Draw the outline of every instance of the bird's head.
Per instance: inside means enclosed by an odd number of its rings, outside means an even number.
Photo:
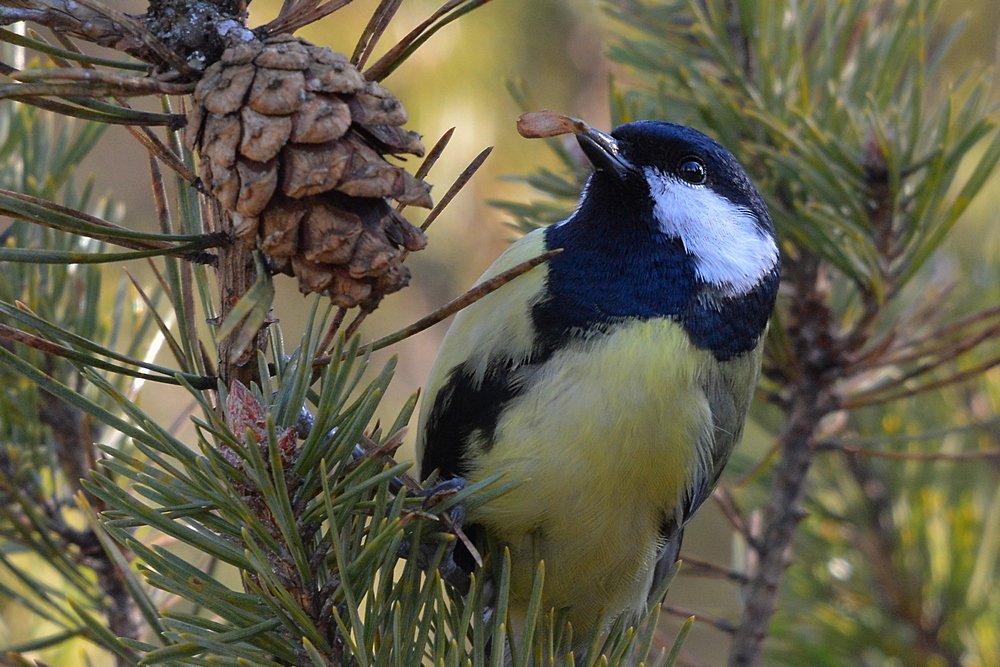
[[[642,121],[620,126],[609,135],[592,128],[576,137],[595,171],[586,189],[580,214],[599,217],[614,224],[645,226],[650,233],[677,240],[693,261],[696,274],[701,281],[726,296],[739,296],[750,291],[778,267],[779,256],[773,225],[763,200],[734,156],[716,141],[692,128],[668,122]]]

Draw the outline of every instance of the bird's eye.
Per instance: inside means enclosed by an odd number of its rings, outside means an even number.
[[[695,184],[702,184],[706,182],[707,178],[707,171],[705,165],[700,159],[693,157],[688,157],[681,160],[677,169],[679,176],[688,183]]]

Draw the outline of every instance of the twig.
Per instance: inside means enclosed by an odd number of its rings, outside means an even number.
[[[883,459],[896,461],[951,462],[961,462],[987,460],[1000,460],[1000,449],[956,452],[903,452],[881,451],[849,446],[829,441],[822,441],[817,444],[817,451],[833,451],[852,456]]]
[[[304,5],[308,5],[314,7],[318,4],[318,0],[282,0],[282,5],[275,20],[283,19]]]
[[[988,431],[1000,426],[1000,415],[978,422],[952,427],[931,430],[913,434],[887,435],[867,438],[849,437],[840,440],[826,439],[816,445],[822,450],[827,442],[836,442],[842,445],[866,448],[888,444],[901,444],[916,441],[925,441],[939,439],[952,435],[967,432]]]
[[[56,67],[33,70],[24,70],[9,77],[16,81],[25,82],[60,80],[99,84],[121,88],[123,91],[135,91],[130,94],[152,94],[185,95],[194,91],[195,83],[170,83],[133,75],[122,75],[97,69],[78,67]]]
[[[0,324],[0,339],[11,340],[48,354],[68,359],[73,362],[85,364],[93,367],[136,378],[169,384],[179,384],[175,377],[160,372],[137,370],[112,364],[96,358],[83,358],[81,353],[75,350],[4,324]],[[202,389],[201,385],[213,386],[214,382],[209,378],[187,374],[186,381]]]
[[[231,311],[255,284],[257,279],[257,268],[254,254],[246,244],[236,241],[219,249],[219,321],[224,322]],[[241,350],[242,344],[238,330],[221,339],[218,348],[218,373],[226,385],[231,385],[234,380],[238,380],[246,386],[260,382],[259,369],[256,360],[256,350],[264,348],[267,334],[267,322],[253,335],[253,342]],[[183,315],[187,323],[190,349],[195,353],[199,348],[195,315],[195,301],[193,287],[193,277],[190,271],[184,271],[181,276],[184,311]],[[216,199],[203,197],[203,215],[215,228],[231,230],[232,226],[229,216]]]
[[[494,147],[490,146],[480,152],[459,176],[446,193],[430,213],[421,226],[421,230],[426,230],[479,169],[492,151]]]
[[[117,49],[143,59],[149,55],[141,40],[135,37],[130,30],[103,15],[83,6],[73,0],[34,0],[29,7],[0,7],[0,24],[5,25],[23,21],[45,26],[58,33],[74,34],[87,41],[103,46]]]
[[[386,348],[419,333],[486,296],[519,276],[560,253],[561,248],[545,253],[505,271],[477,286],[416,322],[394,333],[378,339],[359,351],[359,355]],[[315,359],[313,363],[315,368],[329,364],[333,359],[329,354]]]
[[[166,164],[183,178],[190,183],[200,183],[195,173],[170,149],[146,126],[140,125],[126,125],[125,129],[145,147],[156,155]],[[61,43],[66,51],[77,54],[82,58],[87,58],[75,43],[68,36],[58,33],[54,33],[55,38]],[[115,100],[124,108],[131,108],[124,98],[116,96]],[[80,67],[93,70],[95,66],[84,60],[80,62]]]
[[[125,109],[120,107],[113,109],[114,113],[88,108],[98,103],[86,97],[67,97],[67,101],[79,103],[80,107],[34,95],[9,95],[2,98],[33,106],[59,114],[96,122],[119,125],[163,126],[172,129],[178,129],[184,125],[184,118],[176,114],[163,114]],[[21,87],[30,84],[16,84]],[[108,91],[109,95],[115,91]]]
[[[170,241],[147,238],[143,239],[125,238],[114,235],[104,235],[100,233],[93,233],[86,236],[108,243],[137,250],[167,249],[173,247],[175,242],[200,241],[206,248],[217,247],[225,244],[226,238],[221,234],[209,234],[196,236],[184,235],[177,236],[175,241]],[[127,228],[79,211],[32,196],[7,190],[0,190],[0,194],[68,217],[77,219],[89,224],[115,231],[133,232]],[[216,257],[210,253],[196,252],[179,252],[176,256],[201,263],[214,264]],[[15,211],[0,209],[4,213],[18,219],[26,219]],[[32,223],[55,228],[41,219],[30,219]]]
[[[125,577],[118,569],[113,559],[103,549],[93,530],[75,530],[63,521],[61,502],[47,503],[40,497],[31,499],[42,508],[49,520],[45,526],[67,543],[75,545],[77,549],[68,551],[72,560],[92,570],[96,576],[96,583],[105,598],[101,602],[102,610],[106,616],[108,627],[116,636],[136,639],[141,635],[142,619],[137,606],[125,584]],[[97,434],[92,432],[90,419],[79,410],[46,391],[42,391],[38,415],[39,421],[49,427],[56,445],[57,457],[71,486],[82,494],[81,478],[87,478],[94,465],[93,444]],[[125,667],[135,663],[120,656],[115,665]],[[27,509],[28,498],[22,498],[20,507]],[[41,537],[49,541],[44,531]],[[44,526],[36,523],[39,530]]]
[[[927,295],[924,300],[911,315],[895,322],[888,332],[883,335],[883,339],[871,349],[859,352],[852,360],[846,371],[850,374],[891,363],[886,358],[887,353],[897,354],[922,344],[929,340],[940,340],[933,334],[919,338],[898,340],[898,331],[915,332],[939,322],[944,316],[948,302],[947,297],[955,287],[953,283],[939,290],[939,294]]]
[[[744,573],[729,569],[704,560],[694,558],[684,554],[683,561],[683,567],[680,571],[681,575],[706,578],[723,579],[742,584],[748,583],[749,579]]]
[[[914,664],[943,664],[957,666],[961,664],[959,657],[940,641],[941,619],[933,612],[928,613],[923,588],[919,582],[900,576],[896,565],[900,549],[906,549],[900,543],[894,517],[893,505],[887,486],[880,477],[874,473],[861,457],[847,456],[846,467],[854,479],[861,496],[866,502],[862,506],[861,519],[854,526],[858,535],[854,540],[858,549],[864,556],[874,575],[874,580],[881,589],[881,594],[876,596],[877,604],[893,617],[909,625],[912,632],[911,649]]]
[[[334,337],[342,324],[348,310],[346,307],[339,307],[328,327],[318,348],[320,354],[327,354],[333,342]]]
[[[147,63],[134,63],[122,60],[108,59],[90,56],[84,53],[68,35],[62,32],[51,30],[51,34],[63,47],[62,53],[66,53],[66,57],[62,59],[69,66],[74,63],[81,68],[95,69],[100,66],[126,71],[139,72],[148,75],[153,75],[153,68]],[[49,49],[45,52],[51,53],[53,58],[59,53],[59,49],[51,45],[37,32],[29,29],[28,33],[41,44],[33,44],[29,47],[36,50]]]
[[[453,127],[444,133],[424,159],[420,166],[415,173],[414,177],[421,180],[425,178],[440,157],[452,138],[455,128]],[[401,213],[407,205],[403,202],[398,202],[396,210]]]
[[[944,364],[975,348],[982,343],[993,339],[1000,335],[1000,323],[999,323],[963,340],[942,345],[930,350],[923,350],[913,353],[910,357],[895,361],[887,361],[886,365],[890,364],[896,366],[904,362],[930,356],[934,358],[899,377],[878,387],[866,390],[856,395],[851,399],[873,395],[901,386],[910,380],[921,375],[939,368]]]
[[[402,4],[402,0],[382,0],[372,14],[368,23],[363,31],[355,48],[351,61],[359,70],[363,68],[379,40]]]
[[[45,353],[66,358],[74,358],[73,350],[18,329],[9,326],[4,324],[0,324],[0,338],[17,342]]]
[[[218,379],[218,373],[206,346],[204,342],[201,338],[198,338],[198,349],[204,374],[206,376],[214,379]],[[211,401],[216,392],[209,391],[207,399]]]
[[[1000,306],[995,306],[984,310],[937,329],[919,339],[912,341],[908,347],[918,345],[928,341],[939,341],[963,330],[982,323],[987,320],[1000,317]],[[890,359],[887,363],[896,364],[906,363],[920,357],[926,353],[915,353],[906,357],[897,357]]]
[[[873,392],[865,392],[843,400],[841,406],[845,409],[854,409],[859,407],[876,405],[912,397],[930,390],[937,389],[971,380],[995,367],[1000,366],[1000,357],[995,357],[964,371],[957,373],[943,379],[927,383],[907,391],[884,395],[878,395]]]
[[[662,604],[661,609],[667,614],[685,619],[694,617],[695,622],[706,625],[727,634],[733,634],[736,630],[737,626],[733,623],[725,619],[707,616],[686,608],[672,605]]]
[[[122,26],[143,43],[147,48],[158,56],[164,63],[168,64],[184,76],[188,78],[196,79],[200,77],[200,72],[191,66],[179,55],[173,51],[157,37],[148,30],[137,20],[125,14],[105,5],[98,0],[75,0],[80,4]]]
[[[169,94],[159,89],[159,84],[150,80],[139,80],[148,82],[145,84],[129,85],[96,81],[92,83],[81,81],[69,83],[33,82],[0,85],[0,97],[7,99],[22,98],[34,96],[47,96],[51,95],[65,97],[98,98],[116,95],[125,96],[143,96],[153,94]]]
[[[26,28],[27,35],[23,36],[7,30],[0,29],[0,40],[46,54],[55,62],[62,66],[70,66],[72,61],[83,66],[102,66],[129,71],[148,73],[151,69],[148,64],[131,62],[90,56],[84,54],[74,47],[62,49],[51,44],[36,31],[30,28]],[[54,37],[62,43],[69,38],[62,32],[53,32]]]
[[[888,355],[877,354],[880,350],[873,350],[854,360],[848,370],[852,375],[857,371],[880,367],[897,366],[917,361],[926,357],[943,353],[958,346],[963,346],[963,351],[970,349],[986,338],[997,335],[1000,330],[998,324],[963,341],[948,340],[953,335],[994,318],[1000,317],[1000,307],[993,307],[959,320],[946,326],[940,327],[921,337],[905,341]],[[917,327],[908,323],[897,326],[899,330],[912,331]],[[970,346],[969,341],[975,341]]]
[[[158,327],[172,353],[180,366],[187,373],[190,369],[189,364],[180,345],[174,337],[166,323],[160,316],[150,299],[132,273],[127,269],[123,269],[149,311]]]
[[[169,167],[190,184],[200,184],[197,174],[183,163],[182,159],[171,150],[146,126],[138,125],[139,126],[127,125],[126,129],[145,147],[159,158]]]
[[[363,74],[370,81],[380,81],[390,74],[407,56],[418,45],[427,39],[435,32],[445,25],[461,15],[491,0],[449,0],[427,19],[416,27],[394,46]],[[459,8],[449,15],[452,10]],[[459,7],[464,3],[466,7]]]
[[[357,332],[369,314],[374,311],[370,309],[362,308],[344,331],[344,335],[346,339],[352,338]]]
[[[174,299],[171,288],[154,261],[150,257],[147,262],[154,274],[158,282],[169,300],[173,303]]]
[[[430,170],[438,160],[449,143],[454,133],[456,128],[452,127],[445,132],[429,152],[414,175],[418,179],[422,179],[426,177]]]
[[[303,0],[299,2],[292,2],[286,0],[278,16],[273,20],[257,30],[269,35],[275,35],[285,33],[292,33],[304,26],[317,21],[351,3],[354,0],[331,0],[322,5],[318,0]]]
[[[172,226],[169,207],[166,190],[161,171],[154,152],[149,152],[148,156],[150,168],[151,184],[154,202],[154,206],[157,213],[158,220],[161,233],[169,234],[172,230]]]
[[[780,451],[780,442],[775,441],[771,446],[765,456],[761,458],[753,468],[733,484],[738,489],[744,488],[758,478],[764,470],[773,465]]]
[[[189,362],[195,370],[197,368],[202,349],[202,342],[198,334],[194,292],[194,274],[192,266],[188,263],[181,263],[179,268],[180,278],[182,313],[176,313],[178,319],[183,317],[185,325],[182,331],[186,332],[188,352],[190,356]],[[222,346],[219,346],[221,359]],[[220,270],[220,275],[224,272]]]
[[[753,538],[747,521],[745,516],[739,508],[728,486],[725,482],[720,482],[712,493],[712,497],[723,514],[737,532],[746,540],[752,543]]]
[[[794,287],[788,329],[798,375],[788,388],[789,404],[786,421],[778,439],[781,455],[774,472],[769,498],[760,535],[750,542],[755,562],[750,581],[743,589],[744,604],[739,623],[734,632],[728,663],[730,667],[749,667],[759,664],[770,621],[776,609],[778,594],[789,563],[789,552],[799,523],[805,515],[802,505],[807,485],[808,474],[816,455],[813,443],[815,430],[825,416],[839,407],[831,385],[836,376],[830,369],[841,369],[846,362],[835,334],[836,321],[829,307],[829,283],[816,257],[806,257],[797,261],[789,261],[786,270]]]
[[[895,351],[898,356],[889,356],[870,364],[868,368],[900,367],[930,357],[934,357],[931,361],[911,371],[903,377],[896,380],[897,385],[922,373],[928,369],[932,370],[977,346],[983,342],[996,337],[1000,334],[1000,324],[996,324],[985,330],[961,340],[943,341],[939,338],[933,340],[934,344],[927,347],[918,347],[919,344],[931,342],[930,338],[917,342],[907,342],[902,349],[913,350],[902,355],[902,350]]]
[[[866,370],[888,365],[889,363],[886,358],[889,353],[893,351],[893,346],[898,343],[898,334],[897,327],[893,326],[884,334],[877,344],[852,358],[847,372],[853,375]],[[914,343],[905,341],[898,349],[908,349]]]

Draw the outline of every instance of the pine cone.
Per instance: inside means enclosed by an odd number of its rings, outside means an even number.
[[[344,55],[287,35],[268,39],[243,42],[226,49],[219,61],[207,68],[196,88],[186,130],[186,144],[200,155],[199,176],[224,207],[233,213],[234,234],[269,256],[272,269],[297,276],[302,293],[326,292],[337,305],[375,307],[383,296],[407,286],[410,272],[402,263],[402,252],[424,249],[427,237],[389,206],[389,200],[430,208],[429,185],[386,161],[383,155],[424,154],[418,134],[401,128],[408,118],[400,102],[387,89],[366,80]]]

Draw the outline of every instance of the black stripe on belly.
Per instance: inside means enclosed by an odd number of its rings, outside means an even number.
[[[426,447],[421,461],[420,474],[425,478],[435,469],[439,470],[443,479],[466,475],[466,452],[472,440],[479,440],[488,451],[493,445],[498,421],[506,405],[527,388],[518,380],[530,365],[542,363],[549,355],[545,354],[515,366],[511,360],[498,361],[489,364],[482,382],[477,385],[470,364],[462,364],[452,369],[434,400],[424,433]]]

